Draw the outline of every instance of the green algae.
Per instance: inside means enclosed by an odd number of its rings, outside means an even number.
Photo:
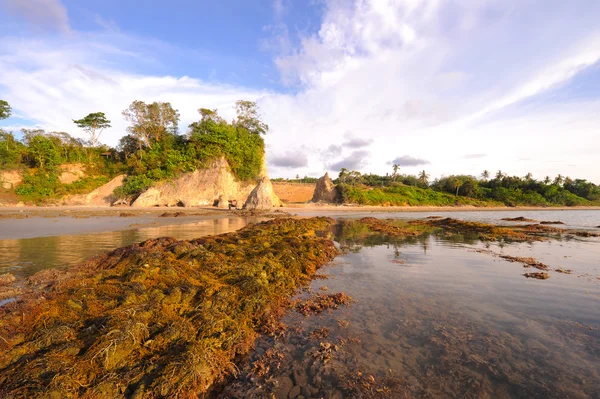
[[[246,227],[237,232],[187,241],[164,238],[150,240],[113,251],[66,272],[50,271],[32,276],[17,302],[0,307],[0,396],[4,398],[31,397],[51,398],[160,397],[196,397],[236,370],[235,359],[249,351],[259,333],[267,332],[281,315],[289,298],[300,285],[308,283],[319,268],[338,254],[332,241],[315,233],[329,228],[334,220],[326,218],[301,219],[279,219]]]

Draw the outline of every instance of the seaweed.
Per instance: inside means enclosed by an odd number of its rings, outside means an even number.
[[[68,271],[44,271],[29,278],[18,301],[0,307],[0,390],[0,397],[196,397],[237,370],[234,362],[252,349],[256,337],[283,313],[289,297],[302,285],[309,282],[319,267],[334,258],[338,252],[331,240],[315,232],[329,228],[334,220],[327,218],[297,219],[279,219],[248,226],[234,233],[183,241],[167,238],[154,239],[119,249],[93,259]]]

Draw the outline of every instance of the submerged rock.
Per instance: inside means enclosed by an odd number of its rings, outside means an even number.
[[[313,196],[311,202],[320,202],[318,201],[327,202],[336,202],[337,192],[334,183],[326,172],[317,182]]]

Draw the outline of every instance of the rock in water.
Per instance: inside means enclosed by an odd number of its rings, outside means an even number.
[[[317,202],[321,201],[328,202],[336,202],[336,193],[335,186],[333,182],[329,177],[328,173],[324,173],[326,174],[318,180],[315,189],[311,202]]]
[[[254,210],[255,209],[270,209],[274,207],[284,206],[274,192],[271,181],[268,178],[264,177],[259,182],[259,183],[252,191],[248,197],[244,205],[244,209]]]

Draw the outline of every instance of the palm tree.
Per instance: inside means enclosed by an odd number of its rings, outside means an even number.
[[[546,185],[550,184],[551,180],[549,176],[546,176],[543,181]]]
[[[526,174],[525,179],[529,181],[532,180],[533,175],[532,174],[531,172],[530,172]]]
[[[394,164],[393,167],[393,176],[392,174],[393,181],[397,181],[396,180],[398,174],[399,168],[400,168],[398,164]]]
[[[498,170],[498,172],[496,174],[496,179],[500,180],[501,179],[504,177],[504,173],[500,170]]]
[[[428,183],[428,180],[429,176],[424,169],[420,174],[419,176],[419,180],[425,185],[429,184]]]
[[[454,188],[456,188],[456,196],[460,195],[459,194],[459,190],[462,185],[462,182],[458,179],[454,178],[453,183]]]
[[[481,175],[481,176],[485,182],[486,181],[489,179],[490,174],[488,170],[484,170],[482,174]]]
[[[564,179],[560,173],[559,175],[557,175],[554,181],[554,184],[559,185],[561,185],[563,183]]]

